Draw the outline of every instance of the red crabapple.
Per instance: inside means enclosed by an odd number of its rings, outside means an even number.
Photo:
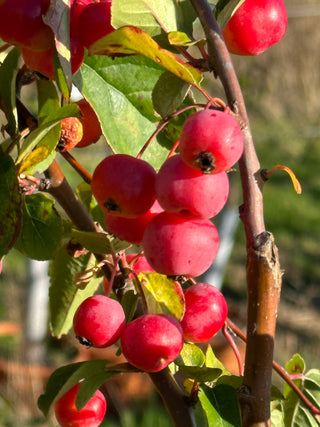
[[[151,207],[155,200],[155,188],[154,188],[156,173],[152,166],[145,161],[126,154],[115,154],[105,158],[96,168],[93,174],[91,184],[92,192],[101,208],[107,213],[128,218],[135,218],[147,212]]]
[[[111,8],[112,0],[105,0],[98,3],[92,3],[85,7],[79,16],[78,21],[78,31],[79,37],[83,45],[88,48],[96,41],[110,33],[114,31],[114,29],[111,24]]]
[[[106,227],[110,233],[122,240],[132,243],[139,246],[142,244],[143,236],[145,229],[147,225],[154,216],[163,211],[163,210],[159,204],[156,200],[149,210],[145,213],[135,218],[127,218],[108,214],[104,212],[104,219]]]
[[[226,301],[222,293],[215,287],[206,283],[197,283],[186,289],[185,294],[185,305],[186,303],[185,313],[181,323],[183,331],[184,340],[195,343],[199,343],[204,342],[212,338],[222,327],[226,321],[228,309]]]
[[[179,322],[172,316],[161,314],[145,314],[130,322],[126,327],[121,337],[121,347],[124,355],[130,364],[146,372],[157,372],[163,369],[176,359],[182,350],[183,344],[182,330]]]
[[[91,4],[95,1],[96,2],[98,2],[98,0],[71,0],[70,13],[70,36],[73,37],[79,37],[78,24],[79,17],[81,13],[87,5]]]
[[[48,9],[50,4],[50,0],[0,0],[0,37],[4,42],[35,50],[39,50],[40,51],[48,49],[54,45],[54,34],[50,27],[44,23],[43,18]]]
[[[200,170],[204,173],[217,173],[229,170],[239,159],[243,151],[243,139],[240,127],[235,118],[229,113],[213,109],[205,109],[195,113],[188,117],[183,126],[179,144],[180,154],[183,160],[190,166]]]
[[[80,382],[74,386],[59,399],[55,402],[54,407],[55,415],[61,427],[98,427],[103,421],[107,408],[107,403],[105,398],[101,391],[97,390],[82,409],[78,410],[75,404],[77,393],[80,386]]]
[[[189,218],[206,219],[211,218],[221,211],[227,200],[229,192],[229,180],[226,172],[223,171],[215,174],[202,174],[202,172],[186,164],[182,159],[180,155],[176,155],[167,159],[161,167],[157,175],[155,187],[157,200],[165,211],[169,212]]]
[[[86,99],[84,98],[77,102],[77,104],[80,109],[82,116],[80,119],[83,129],[83,134],[82,138],[78,144],[77,143],[77,148],[85,147],[91,144],[96,142],[100,137],[102,135],[102,131],[100,123],[98,118],[94,110]]]
[[[219,238],[217,230],[214,224],[209,219],[201,220],[197,219],[189,220],[170,213],[164,212],[155,216],[149,223],[146,228],[143,239],[143,243],[144,253],[151,266],[159,273],[171,276],[177,276],[182,275],[194,277],[203,274],[211,265],[217,253],[219,245]]]
[[[39,52],[26,48],[22,48],[22,56],[26,66],[31,70],[35,71],[39,73],[52,80],[55,80],[55,75],[53,61],[53,55],[54,51],[53,48],[43,51]],[[71,38],[70,46],[71,58],[71,70],[73,75],[78,71],[82,64],[84,59],[84,49],[79,40],[75,38]]]
[[[282,0],[245,0],[235,12],[226,24],[222,30],[223,36],[229,51],[235,54],[242,55],[257,55],[263,52],[282,39],[286,31],[287,25],[287,14],[285,4]]]
[[[102,348],[112,345],[118,340],[125,326],[125,315],[122,307],[119,302],[104,295],[94,295],[82,301],[75,314],[73,320],[73,326],[75,334],[81,344]]]

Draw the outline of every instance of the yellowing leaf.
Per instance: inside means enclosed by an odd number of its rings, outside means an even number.
[[[42,145],[40,146],[35,148],[21,165],[18,173],[22,173],[29,170],[30,169],[36,164],[40,163],[42,160],[46,159],[48,155],[50,150],[48,145]]]
[[[177,55],[167,50],[162,48],[145,32],[133,26],[124,26],[106,36],[93,44],[89,49],[89,54],[107,55],[112,56],[123,55],[142,55],[147,57],[159,64],[177,76],[197,87],[199,87],[203,75],[195,68],[181,60]]]
[[[154,273],[140,273],[138,277],[142,285],[142,289],[147,305],[149,313],[158,314],[165,314],[175,316],[179,321],[183,316],[185,308],[183,291],[179,283],[167,278],[167,276]]]

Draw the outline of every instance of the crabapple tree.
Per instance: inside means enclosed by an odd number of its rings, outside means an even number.
[[[287,14],[282,0],[221,0],[209,3],[205,0],[111,0],[0,0],[0,107],[5,118],[0,149],[0,267],[6,269],[6,255],[13,247],[30,259],[49,260],[50,289],[49,293],[50,333],[58,339],[67,334],[74,343],[100,348],[112,347],[127,360],[115,364],[103,359],[65,364],[54,371],[37,403],[46,417],[52,407],[61,426],[98,426],[108,417],[106,399],[102,391],[108,388],[108,379],[118,374],[147,372],[177,427],[214,425],[237,426],[288,425],[314,426],[319,413],[320,375],[318,369],[305,372],[301,358],[297,355],[286,365],[286,371],[272,361],[277,309],[281,286],[281,271],[273,236],[264,226],[262,187],[265,180],[255,151],[245,104],[230,54],[257,55],[281,41],[287,26]],[[232,183],[240,179],[243,200],[240,211],[246,238],[247,262],[247,335],[228,316],[228,301],[214,283],[206,283],[200,278],[215,261],[221,239],[215,222],[227,204]],[[238,359],[239,375],[231,375],[215,355],[209,341],[218,333],[223,333]],[[220,80],[224,91],[224,100],[206,90],[206,81],[214,77]],[[245,364],[240,357],[230,331],[247,342]],[[272,387],[273,366],[285,380],[284,394]],[[24,96],[23,87],[33,83],[32,100]],[[201,24],[203,33],[199,38],[193,30],[196,22]]]

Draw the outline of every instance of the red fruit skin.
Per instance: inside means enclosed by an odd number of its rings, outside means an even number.
[[[71,0],[70,15],[70,33],[71,37],[75,37],[78,38],[79,36],[78,27],[78,23],[79,17],[81,13],[87,5],[92,4],[94,0]],[[98,0],[95,1],[98,2]]]
[[[176,155],[167,159],[161,167],[157,175],[155,187],[157,200],[165,211],[191,219],[208,219],[213,217],[218,214],[225,204],[229,194],[229,180],[227,175],[224,171],[214,174],[204,174],[194,168],[187,165],[182,159],[180,155]]]
[[[100,123],[98,118],[94,110],[89,103],[84,99],[82,99],[76,103],[79,106],[82,116],[80,119],[83,129],[83,135],[81,141],[77,144],[77,148],[85,147],[93,143],[97,142],[101,135],[102,135],[102,131]]]
[[[98,389],[94,394],[80,411],[77,410],[75,403],[77,394],[80,384],[76,384],[54,404],[55,415],[61,427],[98,427],[103,421],[107,408],[107,403],[103,394]]]
[[[116,342],[120,337],[125,325],[125,315],[122,307],[119,302],[104,295],[94,295],[83,301],[78,308],[74,316],[73,323],[74,333],[82,344],[102,348],[110,346]]]
[[[139,246],[142,244],[143,237],[146,227],[152,218],[159,213],[163,211],[158,202],[156,200],[151,208],[145,213],[135,218],[126,218],[108,214],[104,213],[105,224],[109,232],[114,235],[120,239]]]
[[[114,31],[114,29],[111,24],[111,8],[112,0],[106,0],[99,3],[94,3],[87,6],[85,8],[81,13],[78,20],[78,31],[79,37],[83,45],[88,48],[96,41],[110,33]]]
[[[132,266],[133,270],[139,273],[140,272],[153,272],[155,271],[148,262],[145,256],[144,255],[132,254],[127,254],[126,257],[127,262]],[[129,262],[132,261],[132,263]]]
[[[16,45],[39,51],[45,50],[53,46],[54,40],[54,36],[51,28],[44,23],[43,16],[47,11],[50,4],[50,0],[0,0],[0,38],[7,43]]]
[[[265,51],[274,44],[280,41],[283,37],[287,28],[287,14],[285,5],[282,0],[246,0],[236,11],[224,27],[222,33],[229,51],[232,53],[240,55],[258,55]]]
[[[180,154],[184,162],[190,166],[201,170],[205,173],[219,173],[230,169],[238,161],[242,154],[243,150],[243,139],[240,127],[232,115],[222,111],[211,109],[206,109],[197,112],[188,117],[183,126],[179,146]],[[209,153],[213,158],[213,167],[203,170],[197,159],[205,153]]]
[[[152,166],[145,161],[126,154],[115,154],[108,157],[98,164],[93,174],[91,184],[92,192],[98,203],[105,213],[128,218],[135,218],[146,213],[151,207],[155,200],[155,181],[156,173]]]
[[[171,276],[176,276],[183,275],[193,277],[203,274],[211,265],[217,253],[219,245],[219,238],[217,230],[214,224],[209,220],[188,220],[180,216],[164,212],[155,216],[149,223],[146,228],[143,239],[143,243],[144,253],[151,266],[159,273]]]
[[[39,52],[24,48],[22,50],[22,55],[26,66],[31,70],[36,71],[40,73],[51,80],[55,80],[55,76],[53,62],[53,48],[43,51]],[[82,64],[84,59],[84,49],[79,40],[77,39],[71,39],[71,68],[73,75],[78,71]]]
[[[146,372],[157,372],[163,369],[176,359],[180,353],[183,346],[182,328],[179,322],[172,316],[161,314],[145,314],[135,319],[126,326],[121,338],[121,346],[124,355],[132,365]]]
[[[225,322],[227,317],[228,309],[226,301],[223,295],[218,289],[211,285],[206,283],[198,283],[186,289],[185,294],[185,305],[186,303],[185,313],[181,323],[183,331],[184,340],[188,342],[201,343],[209,340],[221,329]]]

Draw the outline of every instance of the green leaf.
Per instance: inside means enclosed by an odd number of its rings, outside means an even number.
[[[58,0],[51,0],[49,8],[44,18],[44,22],[52,29],[55,35],[55,44],[58,62],[55,67],[56,75],[56,80],[65,98],[69,100],[72,84],[71,58],[70,47],[70,32],[69,28],[70,18],[70,14],[69,1],[65,0],[64,1]],[[58,72],[61,66],[62,73]]]
[[[50,121],[52,117],[60,108],[60,101],[56,86],[52,80],[40,79],[37,81],[38,103],[38,117],[37,115],[38,123],[41,124],[46,123]]]
[[[285,427],[284,420],[284,414],[283,409],[282,402],[278,400],[273,400],[275,401],[271,401],[271,427]]]
[[[286,371],[291,375],[301,374],[304,372],[305,368],[305,363],[301,356],[299,354],[295,354],[286,364],[285,367]],[[292,391],[290,387],[287,383],[284,383],[284,396],[287,397]],[[302,385],[302,379],[296,379],[298,380],[294,380],[294,381],[298,386],[300,389]]]
[[[177,30],[177,14],[181,13],[176,3],[171,0],[149,0],[145,1],[141,0],[132,0],[129,2],[124,2],[121,0],[113,0],[112,5],[112,19],[111,23],[114,28],[119,28],[126,25],[131,25],[139,28],[147,32],[152,36],[160,35],[163,31],[159,23],[160,22],[167,31],[172,31]]]
[[[65,245],[56,252],[55,257],[51,263],[49,268],[50,284],[49,294],[50,314],[50,326],[53,335],[59,338],[63,335],[68,333],[72,325],[74,313],[80,304],[88,297],[94,294],[101,282],[101,278],[93,277],[84,289],[77,287],[75,283],[75,278],[77,274],[85,271],[94,266],[93,258],[90,254],[82,255],[77,258],[72,257],[68,252]]]
[[[1,108],[5,114],[6,118],[8,122],[6,129],[9,135],[13,136],[18,133],[18,118],[16,104],[16,80],[17,74],[19,70],[19,63],[20,51],[18,48],[14,48],[9,52],[1,65],[0,72],[0,104]]]
[[[149,273],[145,272],[138,275],[147,305],[149,313],[158,314],[165,314],[173,316],[180,320],[182,319],[185,308],[183,291],[179,283],[168,278],[167,276],[155,273]]]
[[[199,399],[203,409],[207,417],[209,427],[237,427],[241,426],[241,419],[236,390],[230,386],[222,384],[211,388],[201,383],[199,387],[200,390],[199,395]]]
[[[197,345],[188,343],[184,343],[183,349],[178,357],[175,361],[175,364],[179,366],[194,366],[199,367],[204,365],[205,360],[205,356],[201,349]]]
[[[55,157],[55,148],[58,142],[60,134],[60,123],[46,133],[42,140],[38,143],[36,148],[27,156],[20,168],[20,172],[33,175],[38,172],[41,172],[49,167]],[[38,98],[38,120],[39,126],[49,122],[60,109],[60,102],[56,86],[52,81],[44,79],[39,79],[37,82]]]
[[[246,0],[219,0],[214,10],[215,15],[219,25],[221,29],[222,29],[231,17],[236,11],[244,2]]]
[[[284,412],[284,423],[286,427],[292,426],[295,427],[315,427],[319,425],[315,418],[302,402],[295,392],[286,384],[285,391]],[[316,407],[320,408],[320,371],[316,369],[312,369],[299,379],[293,380],[296,384],[308,398]],[[290,373],[303,373],[300,371],[304,370],[304,361],[297,353],[288,363],[286,366],[287,371],[289,369]]]
[[[89,50],[89,54],[94,54],[114,56],[119,54],[132,55],[142,55],[147,57],[182,79],[198,88],[202,79],[202,75],[200,71],[192,66],[186,63],[175,54],[167,50],[162,48],[145,32],[133,26],[126,26],[120,28],[94,43]]]
[[[103,133],[111,149],[117,153],[125,153],[136,156],[147,140],[156,129],[151,96],[154,85],[163,71],[149,60],[142,58],[116,58],[113,62],[111,58],[95,56],[88,58],[82,66],[80,71],[75,77],[75,84],[95,110],[101,124]],[[144,153],[143,158],[157,169],[162,165],[172,145],[171,141],[167,137],[161,146],[156,138]],[[141,87],[141,80],[144,82]]]
[[[54,204],[54,200],[41,193],[35,193],[30,195],[25,196],[23,200],[23,223],[20,236],[15,245],[15,248],[28,257],[38,260],[46,260],[51,259],[59,244],[62,236],[62,224],[61,219],[56,210]]]
[[[124,2],[121,0],[113,0],[112,5],[112,24],[114,28],[119,28],[126,25],[131,25],[139,28],[150,34],[152,37],[161,35],[164,31],[167,32],[179,30],[192,34],[192,23],[196,17],[195,11],[189,0],[181,0],[177,1],[169,0],[132,0],[129,2]]]
[[[316,369],[312,369],[307,372],[305,376],[304,385],[305,393],[312,402],[319,408],[320,408],[320,370]]]
[[[211,346],[209,345],[208,344],[205,356],[205,366],[214,368],[218,368],[221,369],[222,373],[222,375],[231,375],[230,373],[219,360],[214,353]]]
[[[81,231],[73,228],[69,235],[69,236],[74,239],[84,247],[90,251],[96,254],[104,254],[116,252],[126,249],[130,246],[130,243],[125,242],[106,233],[98,232],[89,232]]]
[[[167,117],[171,113],[175,111],[181,104],[185,98],[190,88],[190,85],[176,76],[170,72],[164,72],[160,77],[157,83],[154,88],[152,95],[153,104],[156,111],[163,117]]]
[[[136,293],[132,290],[127,290],[123,295],[121,299],[121,304],[124,311],[126,320],[126,324],[127,324],[133,319],[136,309],[139,298],[139,294]]]
[[[62,107],[57,111],[53,113],[49,121],[45,121],[36,129],[30,133],[23,143],[18,157],[15,163],[20,164],[20,172],[27,172],[30,168],[34,171],[36,166],[52,153],[58,141],[53,140],[51,138],[46,139],[49,132],[56,126],[60,129],[60,122],[63,118],[70,117],[80,117],[80,112],[78,106],[75,104],[70,104]],[[31,152],[38,146],[39,146],[38,150],[44,155],[36,156]],[[32,161],[30,161],[29,156],[31,156]]]
[[[113,375],[117,373],[116,371],[108,370],[107,366],[109,362],[101,359],[75,363],[60,367],[51,374],[46,386],[45,393],[40,396],[38,400],[38,406],[45,416],[47,416],[53,403],[61,397],[72,387],[80,381],[82,381],[82,384],[79,389],[76,401],[78,409],[84,406],[100,385]]]
[[[168,39],[170,44],[176,46],[190,46],[196,43],[196,41],[192,40],[186,33],[179,31],[171,31],[168,35]]]
[[[199,383],[206,382],[212,382],[216,380],[221,374],[221,370],[217,368],[210,368],[203,366],[202,367],[198,366],[185,366],[181,365],[183,366],[179,366],[179,371],[189,378],[196,379]]]
[[[15,168],[12,159],[9,155],[4,154],[0,147],[0,201],[1,199],[0,208],[0,260],[12,247],[19,236],[21,230],[22,220],[22,213],[21,208],[22,200],[19,188],[19,183],[16,174]]]

